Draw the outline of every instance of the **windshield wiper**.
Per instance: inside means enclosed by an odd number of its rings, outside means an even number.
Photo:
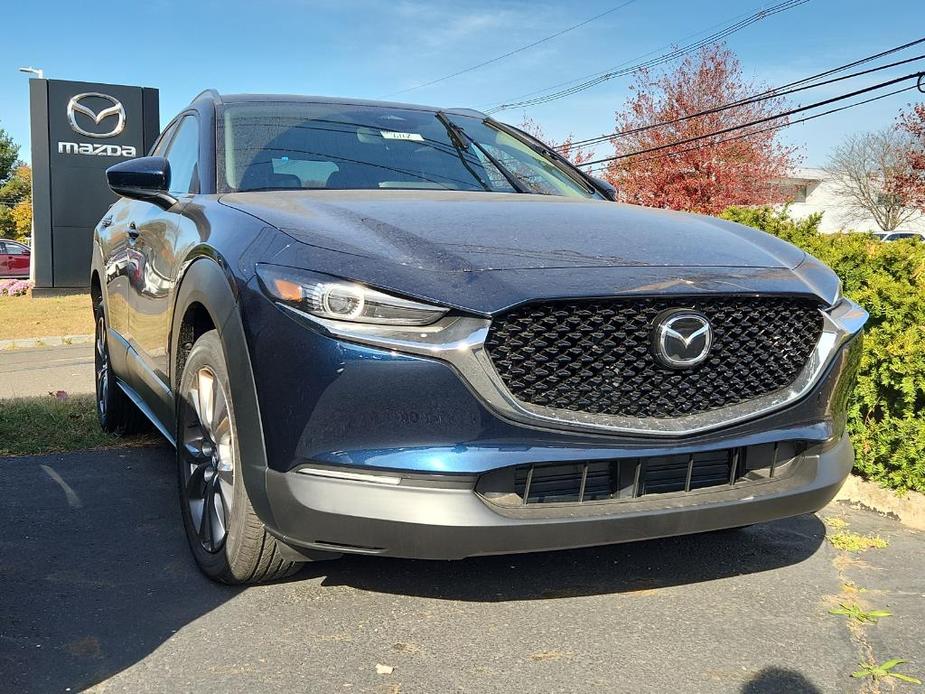
[[[467,133],[462,127],[455,123],[442,111],[437,111],[435,115],[440,122],[444,125],[454,145],[461,151],[466,151],[470,148],[467,142],[476,147],[505,178],[515,191],[519,193],[527,193],[531,192],[520,182],[512,172],[505,167],[478,142]]]
[[[484,180],[467,159],[464,152],[468,152],[469,147],[460,133],[458,133],[453,124],[441,113],[437,112],[436,117],[446,129],[452,145],[456,150],[457,156],[462,164],[486,191],[490,192],[492,189],[490,183]]]

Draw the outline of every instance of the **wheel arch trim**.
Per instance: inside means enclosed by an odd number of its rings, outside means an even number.
[[[100,287],[102,305],[107,326],[110,325],[108,294],[108,285],[106,280],[105,267],[105,263],[101,246],[98,239],[94,237],[92,244],[89,278],[89,287],[92,289],[94,277],[97,279]]]

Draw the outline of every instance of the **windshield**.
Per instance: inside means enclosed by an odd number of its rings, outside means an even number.
[[[514,137],[480,118],[422,110],[346,104],[295,102],[246,102],[227,104],[223,120],[223,187],[230,192],[276,189],[424,189],[499,192],[521,192],[593,198],[596,194],[579,177]]]

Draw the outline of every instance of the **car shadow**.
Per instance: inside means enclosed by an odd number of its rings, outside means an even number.
[[[359,556],[308,564],[296,577],[321,578],[322,586],[347,586],[361,590],[459,601],[492,602],[547,599],[651,590],[670,586],[691,584],[734,576],[771,570],[803,561],[813,555],[825,537],[825,525],[814,515],[804,515],[741,529],[584,549],[516,555],[479,557],[453,562],[426,561]]]
[[[77,691],[102,681],[141,661],[178,631],[237,596],[242,589],[213,584],[198,571],[188,550],[179,515],[172,453],[162,446],[0,459],[0,688],[9,691]],[[419,561],[360,556],[309,564],[289,582],[315,579],[322,586],[348,586],[364,591],[464,601],[492,602],[546,599],[648,590],[764,571],[802,561],[812,555],[824,538],[824,526],[816,517],[807,515],[742,530],[580,550],[470,559],[457,562]]]
[[[143,659],[178,630],[237,595],[239,589],[213,584],[200,574],[191,560],[181,525],[170,450],[161,446],[0,459],[0,664],[0,689],[7,691],[78,691],[97,683]]]

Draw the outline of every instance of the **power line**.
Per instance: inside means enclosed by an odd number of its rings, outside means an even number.
[[[693,43],[681,47],[670,46],[671,50],[650,60],[625,67],[630,61],[623,63],[608,71],[593,74],[586,82],[580,82],[581,78],[560,84],[576,84],[570,88],[528,100],[520,101],[510,104],[503,104],[488,111],[490,113],[517,107],[523,107],[541,104],[560,99],[580,92],[604,82],[619,77],[628,75],[643,69],[654,67],[677,59],[709,45],[723,40],[729,36],[765,18],[803,4],[810,0],[790,0],[755,12],[750,15],[739,15],[736,19],[743,18],[730,25]],[[541,93],[550,91],[556,86],[533,93]],[[657,51],[652,51],[642,56],[651,55]]]
[[[802,123],[821,117],[853,108],[918,88],[914,85],[842,106],[831,109],[785,123],[770,126],[720,140],[710,145],[717,145],[748,138],[762,133],[781,129]],[[642,158],[636,161],[652,161],[676,156],[700,149],[702,146],[695,146],[651,157]],[[595,173],[608,169],[607,165],[600,165],[595,168],[588,169],[587,173]]]
[[[795,86],[837,73],[860,65],[895,53],[925,42],[925,38],[921,38],[901,45],[885,50],[873,55],[858,59],[850,63],[830,69],[821,73],[793,82],[782,85],[777,89],[783,89]]]
[[[809,89],[827,85],[925,59],[925,53],[914,57],[831,79],[809,84],[805,83],[823,76],[833,74],[847,68],[847,66],[841,66],[799,81],[785,85],[718,106],[668,120],[623,130],[569,143],[569,147],[593,145],[616,138],[674,124],[695,118],[750,104],[784,96]],[[877,57],[882,57],[882,53],[874,57],[869,57],[847,65],[853,66]],[[925,41],[922,39],[890,51],[893,52]],[[803,85],[790,88],[794,84]],[[562,149],[561,145],[555,149]]]
[[[643,149],[628,153],[586,162],[590,166],[601,163],[617,160],[670,148],[709,138],[787,117],[791,115],[816,108],[895,84],[912,79],[920,79],[925,73],[917,72],[897,78],[866,87],[858,90],[803,106],[795,108],[748,122],[709,133]]]
[[[583,91],[606,81],[675,60],[680,57],[696,51],[703,47],[717,42],[749,26],[766,18],[809,2],[809,0],[786,0],[770,7],[761,9],[722,29],[685,46],[673,48],[668,52],[646,61],[625,67],[617,66],[609,71],[597,73],[584,81],[567,88],[530,99],[502,104],[487,110],[489,114],[511,109],[537,105],[561,99]]]
[[[387,94],[386,97],[405,93],[433,85],[473,71],[502,60],[568,33],[615,12],[637,1],[635,0],[627,0],[621,4],[583,21],[501,55],[433,80]]]
[[[683,36],[674,43],[661,46],[623,62],[603,72],[593,73],[554,84],[547,87],[520,94],[511,99],[520,99],[548,92],[561,87],[575,84],[585,79],[596,77],[629,65],[635,61],[641,60],[665,50],[674,48],[678,42],[687,40],[707,33],[730,22],[735,22],[748,16],[748,13],[743,13],[709,26],[702,30]],[[490,104],[487,108],[494,107]]]

